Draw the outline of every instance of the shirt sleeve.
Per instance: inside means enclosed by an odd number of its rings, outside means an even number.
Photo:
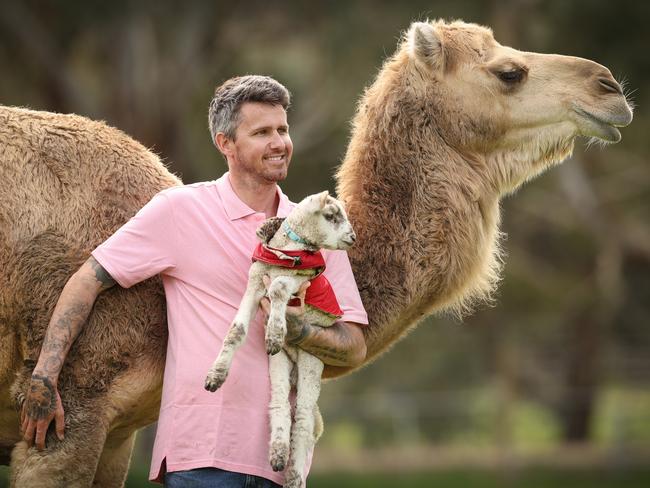
[[[353,322],[364,325],[368,325],[368,317],[362,303],[358,289],[346,251],[323,251],[326,264],[324,275],[330,283],[333,289],[340,307],[343,312],[343,316],[341,320],[348,322]]]
[[[158,274],[168,272],[175,267],[175,253],[176,231],[171,203],[168,196],[163,193],[159,193],[125,224],[103,243],[98,246],[91,254],[121,287],[128,288],[139,282]]]

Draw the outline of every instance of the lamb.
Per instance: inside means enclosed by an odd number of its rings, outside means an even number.
[[[269,409],[271,430],[269,460],[274,471],[282,471],[290,460],[284,487],[299,488],[303,483],[303,476],[307,454],[322,432],[322,420],[316,403],[320,392],[320,381],[324,366],[319,359],[296,346],[284,344],[287,329],[285,315],[288,302],[307,280],[313,280],[310,289],[320,288],[321,283],[332,292],[325,277],[321,275],[325,265],[319,249],[348,249],[354,242],[356,237],[342,204],[326,192],[308,196],[295,207],[286,219],[276,217],[266,220],[256,232],[261,241],[255,251],[245,294],[220,351],[206,378],[205,389],[215,391],[225,382],[235,352],[245,339],[249,324],[266,292],[270,300],[270,311],[265,333],[266,348],[270,358],[271,400]],[[319,301],[318,308],[310,303],[312,294],[308,292],[304,305],[304,317],[310,324],[326,327],[331,326],[342,314],[336,302],[323,307]],[[296,386],[297,396],[293,427],[288,394],[291,386]],[[267,293],[264,277],[271,278]]]

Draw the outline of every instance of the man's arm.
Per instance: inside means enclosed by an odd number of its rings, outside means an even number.
[[[95,259],[91,256],[67,282],[58,300],[47,329],[37,364],[32,374],[29,390],[24,401],[21,416],[21,424],[24,438],[31,446],[36,439],[36,447],[42,450],[45,446],[45,436],[47,429],[53,418],[55,419],[57,435],[62,440],[64,427],[64,414],[57,388],[58,379],[67,354],[86,321],[98,294],[114,285],[115,281]]]
[[[287,333],[285,340],[288,344],[296,345],[320,359],[325,365],[344,367],[355,367],[362,364],[366,356],[366,346],[365,339],[360,325],[350,322],[337,321],[331,327],[323,327],[311,325],[304,320],[304,301],[307,289],[310,285],[309,280],[302,285],[295,295],[300,300],[301,306],[288,306],[286,311]],[[267,317],[270,312],[270,302],[268,297],[264,297],[259,304]],[[272,282],[268,276],[264,276],[263,280],[266,287]]]
[[[333,366],[355,367],[362,364],[366,356],[366,348],[365,339],[360,325],[354,323],[339,321],[328,327],[314,326],[304,321],[302,316],[287,313],[287,325],[288,333],[286,341],[291,344],[296,345],[322,360],[325,364]]]

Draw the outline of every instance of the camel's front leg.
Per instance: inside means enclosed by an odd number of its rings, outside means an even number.
[[[291,371],[294,365],[285,351],[281,350],[278,354],[269,357],[269,370],[271,386],[271,399],[269,407],[270,425],[271,434],[270,435],[269,461],[273,471],[284,471],[289,456],[291,425],[291,407],[289,401]]]
[[[119,488],[123,487],[127,474],[132,451],[136,435],[136,432],[129,433],[115,432],[110,432],[106,440],[97,468],[92,486],[95,488]]]
[[[257,310],[260,301],[264,294],[265,288],[260,277],[251,272],[249,276],[248,286],[240,304],[238,311],[225,338],[220,352],[208,373],[205,382],[205,389],[213,392],[217,390],[225,381],[231,366],[232,360],[236,351],[244,341],[247,335],[249,325]]]
[[[313,448],[315,441],[314,431],[315,411],[321,387],[321,377],[324,365],[318,358],[298,348],[298,355],[296,365],[298,372],[296,410],[295,408],[294,422],[291,435],[291,448],[290,463],[286,475],[285,488],[300,488],[303,483],[303,476],[308,452]]]
[[[283,346],[287,330],[285,316],[288,303],[293,294],[297,292],[300,285],[300,281],[288,276],[278,276],[272,282],[268,290],[268,294],[270,301],[270,308],[269,317],[267,322],[265,336],[267,353],[273,355],[279,352]]]
[[[40,451],[33,447],[29,448],[25,441],[18,442],[12,453],[11,472],[11,487],[16,488],[87,488],[92,486],[98,463],[107,435],[106,426],[103,420],[104,416],[99,409],[86,403],[82,406],[77,405],[74,407],[64,404],[66,415],[65,440],[59,441],[51,428],[47,433],[45,450]],[[111,486],[122,486],[125,471],[118,474],[118,483]],[[62,398],[75,396],[71,391],[61,392]]]

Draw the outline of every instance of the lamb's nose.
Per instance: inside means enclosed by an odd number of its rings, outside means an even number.
[[[356,235],[353,231],[350,235],[350,240],[354,243],[356,240]]]

